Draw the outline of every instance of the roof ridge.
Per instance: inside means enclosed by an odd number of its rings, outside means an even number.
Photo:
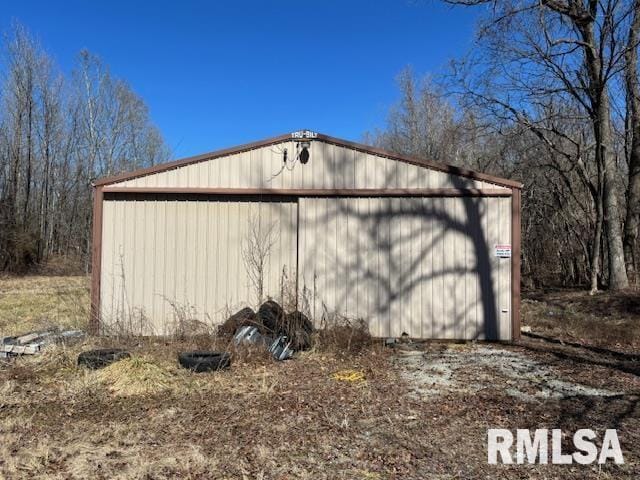
[[[98,179],[92,183],[94,187],[103,186],[170,170],[213,159],[236,154],[286,141],[293,141],[306,139],[317,140],[370,154],[440,171],[451,174],[491,183],[504,187],[522,189],[523,183],[455,166],[432,161],[422,158],[394,153],[384,149],[325,135],[308,129],[303,129],[258,141],[176,160],[136,170]]]

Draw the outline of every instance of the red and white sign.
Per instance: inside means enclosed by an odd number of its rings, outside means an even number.
[[[495,256],[499,258],[511,258],[511,254],[512,248],[510,244],[496,244],[495,247]]]

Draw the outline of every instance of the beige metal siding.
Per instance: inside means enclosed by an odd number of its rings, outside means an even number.
[[[284,290],[295,291],[308,302],[316,321],[336,316],[367,319],[373,336],[398,336],[404,333],[421,338],[511,339],[511,260],[495,257],[494,244],[511,242],[511,197],[438,198],[310,198],[290,199],[172,195],[107,195],[104,202],[102,235],[101,312],[104,326],[127,321],[130,328],[149,333],[171,333],[178,317],[185,316],[213,324],[222,321],[230,311],[248,304],[255,306],[256,298],[244,265],[242,248],[248,236],[251,219],[259,219],[262,231],[275,224],[275,237],[265,277],[266,295],[282,300]],[[457,189],[484,188],[507,188],[316,140],[311,142],[311,159],[305,166],[295,161],[297,142],[287,141],[113,184],[120,187],[326,189],[442,188]],[[283,164],[283,149],[287,148],[289,163]]]
[[[310,160],[305,166],[294,160],[296,153],[296,142],[291,141],[197,163],[171,170],[113,184],[113,186],[146,187],[219,188],[324,188],[329,189],[346,188],[503,188],[490,183],[470,179],[366,153],[316,140],[311,143]],[[283,150],[287,148],[289,161],[286,167],[283,162]]]
[[[268,225],[274,225],[273,247],[265,268],[265,294],[281,300],[283,272],[288,279],[296,279],[296,230],[297,206],[294,200],[272,201],[264,199],[183,197],[166,195],[129,196],[106,197],[103,207],[103,238],[101,288],[101,319],[105,329],[123,328],[145,334],[168,334],[175,330],[177,321],[183,316],[210,324],[220,323],[233,310],[243,306],[256,304],[256,294],[248,276],[243,254],[252,224],[258,222],[260,232],[265,233]]]
[[[337,316],[366,319],[373,336],[399,336],[404,333],[422,338],[511,339],[510,259],[496,258],[494,244],[511,242],[510,217],[510,198],[486,198],[358,198],[354,199],[310,198],[300,199],[299,212],[299,266],[300,284],[317,323]]]

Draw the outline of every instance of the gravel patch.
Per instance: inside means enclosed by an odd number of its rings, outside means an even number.
[[[409,384],[414,397],[424,399],[455,393],[472,393],[484,390],[501,390],[511,396],[528,401],[551,399],[561,399],[574,396],[594,396],[603,397],[620,395],[620,392],[586,386],[561,377],[549,367],[522,353],[497,347],[480,345],[454,344],[442,351],[399,351],[394,361],[402,376]]]

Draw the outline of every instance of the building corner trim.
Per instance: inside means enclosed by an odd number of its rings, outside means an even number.
[[[91,276],[91,302],[89,324],[89,332],[93,335],[99,334],[100,328],[100,295],[101,273],[102,241],[102,220],[103,202],[104,194],[102,186],[94,186],[92,230],[92,253]]]
[[[511,307],[512,313],[512,340],[515,341],[519,340],[521,336],[521,189],[514,189],[512,197],[512,223],[511,227],[512,247],[511,277],[512,303]]]

